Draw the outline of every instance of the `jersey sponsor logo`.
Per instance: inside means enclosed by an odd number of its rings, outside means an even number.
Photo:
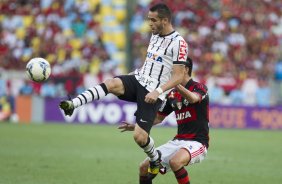
[[[188,46],[186,42],[184,40],[180,40],[180,45],[179,50],[178,61],[186,61],[187,51]]]
[[[151,59],[158,62],[163,62],[162,59],[163,61],[162,57],[161,57],[156,54],[154,54],[150,52],[147,53],[147,58]]]
[[[189,111],[185,111],[187,112],[178,113],[176,116],[176,120],[182,120],[187,118],[192,117]]]
[[[176,111],[176,119],[178,124],[187,123],[192,122],[190,121],[195,121],[197,120],[197,116],[196,109],[193,107],[185,107],[180,110],[181,111]]]

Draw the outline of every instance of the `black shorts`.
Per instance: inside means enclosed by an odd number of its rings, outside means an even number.
[[[124,86],[125,92],[123,95],[118,96],[119,99],[132,102],[136,102],[137,104],[137,111],[135,112],[136,120],[137,124],[149,134],[157,113],[162,103],[162,102],[159,98],[156,103],[152,104],[148,103],[145,102],[145,96],[150,92],[138,82],[134,75],[120,75],[122,76],[116,76],[122,80]]]

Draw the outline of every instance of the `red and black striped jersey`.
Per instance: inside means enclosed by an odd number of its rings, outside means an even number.
[[[178,128],[178,132],[174,139],[188,140],[192,140],[200,142],[208,148],[209,144],[209,101],[208,90],[206,86],[191,79],[186,85],[185,88],[192,92],[197,93],[200,97],[200,102],[194,103],[192,104],[187,101],[189,100],[184,99],[178,91],[174,90],[171,91],[164,102],[164,105],[160,109],[158,113],[161,115],[166,116],[170,114],[170,113],[174,111],[176,117]],[[177,106],[177,108],[174,107]]]

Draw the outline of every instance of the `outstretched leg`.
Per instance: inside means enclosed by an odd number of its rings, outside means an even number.
[[[109,79],[105,81],[105,82],[88,89],[76,97],[76,98],[63,101],[59,104],[60,108],[64,110],[65,114],[71,116],[75,108],[76,108],[90,102],[94,100],[98,100],[104,97],[109,93],[112,93],[117,96],[124,94],[125,89],[124,88],[123,84],[120,78],[112,78],[114,79]]]

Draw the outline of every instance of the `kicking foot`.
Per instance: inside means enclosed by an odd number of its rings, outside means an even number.
[[[64,111],[65,115],[70,116],[73,114],[74,108],[73,102],[70,100],[64,100],[66,101],[61,101],[59,105],[60,108]]]
[[[161,160],[161,153],[158,149],[157,151],[158,155],[158,159],[154,161],[150,161],[150,167],[148,169],[148,173],[153,177],[154,177],[158,174],[160,170]]]

